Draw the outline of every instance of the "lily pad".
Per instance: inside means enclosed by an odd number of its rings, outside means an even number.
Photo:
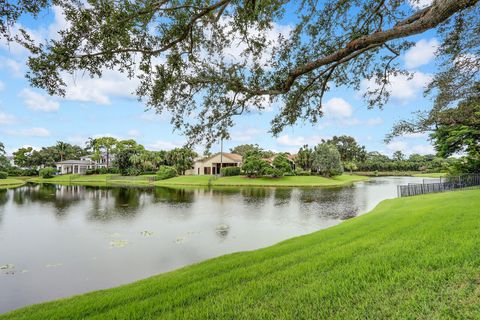
[[[141,234],[142,236],[149,237],[153,235],[153,232],[145,230],[146,231],[142,231]]]
[[[114,241],[110,241],[110,247],[115,248],[122,248],[127,246],[128,244],[128,240],[112,240]]]
[[[58,263],[54,264],[48,264],[44,267],[49,268],[54,268],[59,267],[63,265],[62,263]]]
[[[15,267],[15,265],[11,264],[7,264],[3,265],[0,265],[0,270],[7,270],[14,269]]]

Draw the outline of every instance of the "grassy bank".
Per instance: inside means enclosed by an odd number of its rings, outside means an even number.
[[[419,174],[415,174],[412,176],[417,177],[434,178],[446,177],[447,175],[447,173],[423,173]]]
[[[0,189],[13,188],[21,186],[25,184],[26,182],[23,180],[12,178],[8,178],[6,179],[0,179]]]
[[[235,186],[266,186],[270,187],[281,186],[288,186],[293,187],[308,186],[312,187],[317,186],[338,186],[369,179],[365,177],[354,175],[344,175],[332,178],[327,178],[316,176],[296,176],[276,178],[249,178],[241,176],[227,177],[216,178],[212,176],[180,176],[165,180],[153,181],[151,176],[121,177],[123,176],[107,174],[108,175],[66,175],[56,176],[50,179],[34,178],[28,180],[29,182],[42,183],[69,184],[95,186],[113,186],[117,185],[136,186]]]
[[[344,175],[332,178],[326,178],[318,176],[289,176],[277,178],[264,177],[256,178],[250,178],[243,176],[222,177],[214,179],[208,176],[182,176],[160,181],[156,181],[155,185],[161,186],[178,185],[195,185],[202,186],[206,185],[217,186],[255,186],[259,187],[263,186],[268,187],[273,187],[277,186],[286,187],[296,187],[335,186],[339,186],[352,183],[354,182],[366,180],[368,178],[360,176],[344,174]]]
[[[371,177],[394,176],[408,176],[429,177],[437,177],[447,175],[444,173],[426,173],[419,171],[377,171],[379,172],[371,171],[361,171],[363,172],[357,171],[359,172],[354,172],[355,175],[358,175]]]
[[[480,253],[480,238],[477,233],[480,228],[480,190],[472,190],[395,199],[382,202],[370,213],[347,221],[337,226],[308,235],[291,239],[265,249],[228,255],[210,260],[128,285],[29,307],[1,316],[0,319],[229,319],[441,319],[449,318],[466,319],[478,318],[480,314]]]
[[[152,181],[148,179],[152,177],[152,175],[133,176],[129,177],[111,174],[102,174],[98,175],[62,175],[56,176],[52,178],[47,179],[41,178],[33,178],[28,180],[29,182],[40,183],[50,183],[70,185],[102,186],[146,186],[151,185]]]

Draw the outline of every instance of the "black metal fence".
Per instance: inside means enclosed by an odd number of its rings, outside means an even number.
[[[397,186],[398,197],[404,197],[432,193],[456,190],[456,189],[473,188],[480,188],[480,174],[470,174],[468,175],[455,176],[447,177],[443,177],[436,179],[424,179],[422,183],[411,183],[407,185],[401,185]]]

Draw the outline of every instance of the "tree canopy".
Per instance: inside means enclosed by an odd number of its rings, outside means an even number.
[[[437,104],[447,104],[460,94],[467,95],[478,76],[479,11],[478,0],[436,0],[422,9],[418,0],[287,1],[283,0],[243,1],[234,0],[108,1],[19,0],[14,2],[0,2],[0,36],[21,43],[30,50],[28,78],[33,86],[43,88],[51,94],[65,95],[65,75],[81,72],[97,78],[107,69],[115,69],[139,80],[137,94],[151,109],[171,114],[174,127],[186,133],[190,142],[205,142],[208,147],[215,139],[228,137],[235,116],[264,109],[267,103],[279,100],[283,102],[271,124],[271,132],[275,135],[299,120],[317,121],[323,114],[322,99],[331,86],[344,86],[359,90],[362,79],[372,80],[378,85],[365,94],[369,106],[382,106],[390,96],[386,87],[393,75],[410,73],[401,68],[397,58],[412,45],[406,38],[435,28],[442,40],[438,53],[444,68],[435,76],[429,90],[437,92]],[[39,15],[44,8],[56,5],[63,12],[67,25],[54,40],[36,40],[25,29],[13,34],[9,31],[23,14]],[[462,71],[461,77],[455,77],[458,71]]]

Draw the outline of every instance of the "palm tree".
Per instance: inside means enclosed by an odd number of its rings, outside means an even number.
[[[60,161],[63,161],[68,149],[70,146],[69,144],[61,141],[57,141],[56,145],[55,147],[60,157]]]

